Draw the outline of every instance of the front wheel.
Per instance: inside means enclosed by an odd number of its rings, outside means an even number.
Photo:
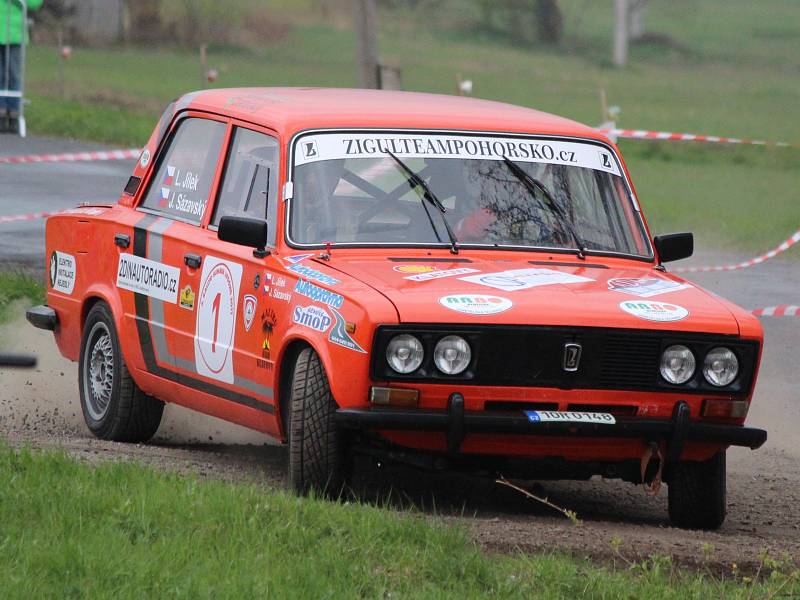
[[[668,506],[670,519],[675,526],[682,528],[711,530],[718,529],[726,518],[726,454],[724,450],[705,461],[680,461],[673,467],[668,484]]]
[[[99,302],[92,307],[84,324],[79,363],[79,385],[81,405],[85,421],[91,432],[100,439],[125,442],[139,442],[148,440],[154,435],[160,423],[164,407],[164,403],[143,393],[132,379],[121,353],[118,336],[111,311],[105,303]]]
[[[289,478],[291,487],[300,494],[306,494],[313,490],[336,498],[342,493],[346,480],[347,462],[347,450],[344,433],[335,424],[335,413],[337,406],[332,396],[327,378],[318,354],[312,348],[306,348],[299,353],[295,363],[292,381],[289,411]]]

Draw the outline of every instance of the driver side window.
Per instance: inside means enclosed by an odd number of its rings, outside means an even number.
[[[237,127],[234,132],[211,225],[217,228],[223,216],[239,216],[264,219],[269,223],[269,244],[275,244],[278,195],[278,141],[269,135]]]

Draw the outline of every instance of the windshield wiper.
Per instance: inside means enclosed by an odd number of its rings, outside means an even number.
[[[577,246],[577,257],[584,260],[586,256],[586,248],[583,242],[576,232],[569,220],[555,200],[550,192],[544,184],[530,175],[516,163],[504,155],[503,160],[509,169],[525,187],[534,199],[538,199],[536,189],[540,190],[546,199],[547,203],[539,202],[548,208],[550,212],[556,216],[561,224],[565,227],[574,240]]]
[[[387,154],[392,158],[406,175],[409,184],[412,190],[418,187],[423,191],[423,198],[439,210],[442,216],[442,221],[446,229],[451,246],[450,250],[452,254],[458,254],[458,244],[457,239],[450,226],[445,216],[447,209],[436,196],[425,181],[394,154],[387,150]],[[441,241],[440,237],[427,207],[423,202],[423,208],[424,208],[438,241]]]

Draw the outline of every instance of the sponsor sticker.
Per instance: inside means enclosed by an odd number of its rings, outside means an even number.
[[[403,265],[398,265],[393,267],[393,270],[401,273],[410,274],[429,273],[437,270],[436,266],[429,265],[411,264],[405,264]]]
[[[331,330],[328,338],[330,342],[360,353],[367,353],[364,349],[357,344],[349,334],[347,324],[342,316],[335,308],[331,308],[331,311],[334,315],[336,322]]]
[[[563,411],[524,411],[527,417],[530,422],[557,422],[580,423],[586,423],[608,425],[612,425],[616,424],[616,419],[612,414],[606,413]]]
[[[294,272],[311,280],[317,281],[324,284],[333,286],[339,284],[340,281],[322,272],[302,264],[295,264],[285,267],[290,271]]]
[[[76,277],[76,262],[74,256],[62,252],[54,251],[51,255],[49,269],[50,284],[52,289],[70,295],[73,293]]]
[[[190,285],[187,285],[181,290],[179,304],[183,308],[189,310],[194,310],[195,300],[195,294],[193,290]]]
[[[673,304],[643,300],[628,300],[620,303],[620,308],[627,313],[642,319],[659,322],[669,322],[682,320],[688,316],[689,312],[686,308]]]
[[[130,254],[124,253],[119,255],[118,271],[116,283],[117,287],[174,304],[178,302],[178,286],[180,275],[180,269],[158,262]]]
[[[418,274],[406,276],[405,279],[420,282],[461,275],[472,273],[478,273],[479,270],[471,268],[457,268]]]
[[[321,307],[312,305],[307,307],[299,306],[295,306],[293,312],[293,321],[296,323],[320,332],[326,332],[333,321],[327,311]]]
[[[673,281],[654,278],[616,278],[608,280],[608,289],[612,291],[621,292],[645,298],[683,289],[691,288],[692,286],[688,284],[684,284]]]
[[[303,136],[298,142],[301,151],[295,153],[295,165],[301,165],[323,160],[386,157],[391,152],[401,158],[451,158],[479,160],[502,160],[505,156],[517,162],[566,165],[593,169],[620,175],[619,167],[611,152],[594,144],[562,140],[547,140],[519,137],[497,136],[471,136],[452,134],[428,134],[409,131],[405,133],[368,132],[326,133]]]
[[[295,264],[313,256],[313,253],[308,253],[304,254],[296,255],[286,257],[285,260],[291,264]]]
[[[441,297],[438,302],[445,307],[458,312],[474,315],[488,315],[503,312],[511,308],[513,304],[509,299],[496,296],[487,295],[465,294],[458,294]]]
[[[272,333],[277,323],[277,316],[274,310],[270,308],[266,308],[262,313],[261,318],[261,326],[263,337],[261,347],[261,358],[257,360],[257,367],[267,369],[271,368],[271,363],[270,359],[271,351],[271,346],[270,342]]]
[[[243,321],[246,332],[249,332],[254,321],[257,305],[257,299],[254,295],[246,294],[243,299]]]
[[[534,287],[558,284],[569,284],[593,281],[592,279],[546,268],[525,268],[493,273],[488,273],[459,278],[462,280],[490,287],[509,292],[527,289]]]
[[[234,344],[237,307],[243,268],[240,264],[208,255],[204,261],[197,303],[195,337],[195,366],[198,374],[232,384],[234,379],[232,348]]]
[[[148,149],[144,149],[140,156],[139,163],[142,168],[146,168],[150,161],[151,154]]]
[[[334,308],[340,308],[344,301],[343,296],[334,292],[322,288],[309,281],[300,278],[295,285],[294,291],[301,295]]]

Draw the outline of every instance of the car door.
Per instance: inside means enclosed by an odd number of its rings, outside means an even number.
[[[182,373],[194,371],[195,290],[199,284],[200,257],[190,252],[190,241],[199,235],[218,177],[223,146],[227,135],[227,123],[222,119],[203,114],[190,113],[176,121],[155,165],[136,209],[140,215],[133,227],[133,244],[130,252],[121,254],[117,282],[119,289],[133,291],[135,296],[132,330],[136,330],[146,373],[158,382],[182,382]],[[186,396],[178,386],[161,384],[156,387],[157,395],[164,400],[186,404]]]
[[[284,320],[281,315],[287,311],[290,297],[280,263],[273,256],[255,257],[252,248],[221,241],[216,236],[221,217],[236,216],[267,220],[270,244],[274,246],[277,223],[279,146],[275,135],[236,125],[231,132],[228,151],[208,227],[186,241],[188,253],[201,259],[192,288],[195,316],[194,323],[183,322],[184,334],[193,336],[194,374],[182,369],[182,382],[189,377],[196,377],[217,388],[212,412],[254,428],[277,434],[274,406],[276,381],[273,345]]]

